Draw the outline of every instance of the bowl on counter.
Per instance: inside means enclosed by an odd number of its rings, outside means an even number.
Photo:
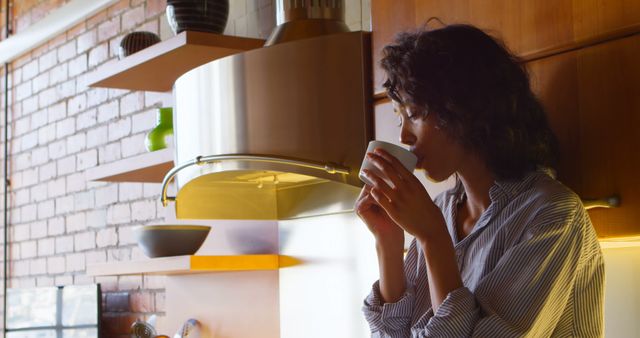
[[[151,258],[172,256],[189,255],[195,254],[207,237],[211,227],[198,225],[146,225],[134,228],[133,233],[139,246],[145,255]]]

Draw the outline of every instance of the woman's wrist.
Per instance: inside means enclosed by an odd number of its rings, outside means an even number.
[[[392,241],[376,240],[376,249],[378,256],[385,257],[395,257],[399,256],[402,257],[404,252],[404,241],[399,242],[397,241]]]
[[[400,300],[405,291],[406,286],[405,281],[403,249],[402,245],[376,245],[380,275],[379,283],[382,300],[383,303],[394,303]]]
[[[434,237],[429,238],[425,240],[418,240],[418,244],[419,243],[426,261],[433,259],[440,259],[443,254],[447,254],[451,251],[450,248],[452,244],[450,243],[450,237],[445,238],[443,237]],[[448,243],[444,241],[449,241]]]
[[[434,242],[439,242],[443,240],[451,240],[445,221],[442,219],[437,222],[431,222],[431,224],[419,228],[422,230],[414,235],[418,243],[424,246]]]
[[[420,239],[417,239],[421,247],[423,256],[425,261],[429,284],[429,290],[434,312],[437,310],[449,293],[463,285],[457,262],[455,249],[450,236],[446,228],[440,231],[435,231],[428,236]]]

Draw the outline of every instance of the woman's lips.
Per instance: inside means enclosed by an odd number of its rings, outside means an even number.
[[[417,158],[416,165],[416,169],[422,169],[422,165],[421,167],[422,162],[422,158],[419,156],[414,152],[412,152],[416,157]]]

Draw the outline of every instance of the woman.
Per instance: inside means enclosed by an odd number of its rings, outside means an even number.
[[[366,172],[373,184],[364,188],[356,203],[357,213],[375,236],[380,275],[362,309],[375,337],[598,337],[603,335],[603,258],[594,230],[578,196],[549,175],[549,169],[554,163],[557,146],[541,105],[531,91],[527,74],[521,63],[498,42],[482,31],[470,25],[451,25],[443,28],[400,34],[394,44],[385,47],[381,64],[388,77],[385,86],[401,122],[401,140],[418,158],[418,166],[432,181],[441,181],[455,174],[456,186],[432,199],[417,178],[389,154],[379,149],[367,155],[381,173]],[[415,237],[403,262],[404,230]],[[382,179],[382,174],[392,182],[391,187]]]

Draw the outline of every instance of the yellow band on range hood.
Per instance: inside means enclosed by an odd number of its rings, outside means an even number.
[[[181,190],[193,196],[202,195],[199,199],[192,198],[192,203],[176,206],[180,210],[189,209],[180,213],[189,213],[192,218],[207,218],[213,211],[218,219],[234,219],[240,216],[244,219],[271,219],[301,217],[339,212],[349,209],[360,190],[348,185],[300,174],[271,171],[230,171],[206,175]],[[168,196],[169,183],[182,169],[195,165],[215,164],[224,161],[245,161],[282,164],[325,171],[326,173],[343,176],[342,182],[346,182],[345,176],[350,174],[350,169],[331,163],[322,164],[272,156],[264,156],[231,154],[204,157],[200,156],[191,161],[173,168],[164,178],[161,191],[161,203],[166,207],[170,201],[176,201],[176,197]],[[218,201],[215,205],[207,202],[211,199]]]
[[[174,128],[177,166],[165,178],[162,197],[164,205],[172,200],[165,192],[169,182],[175,176],[178,190],[175,199],[177,218],[204,219],[287,219],[350,211],[362,186],[357,174],[368,143],[372,138],[370,59],[370,34],[365,32],[351,32],[330,35],[279,44],[223,58],[201,66],[183,75],[174,84]]]

